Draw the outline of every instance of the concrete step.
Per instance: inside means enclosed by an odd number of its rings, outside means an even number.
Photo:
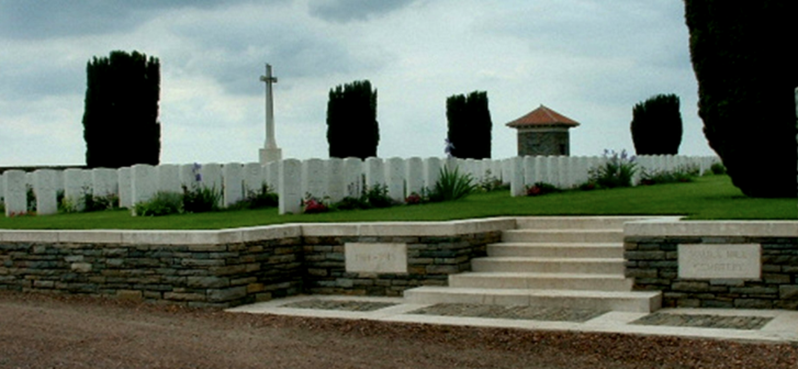
[[[610,274],[577,274],[555,273],[503,273],[493,272],[489,273],[479,272],[468,272],[449,276],[449,286],[456,288],[517,289],[591,290],[600,291],[631,291],[633,282],[631,278],[626,278],[622,275]]]
[[[502,241],[510,243],[623,243],[623,229],[598,230],[584,230],[552,229],[546,230],[523,229],[502,231]]]
[[[485,257],[472,259],[472,270],[475,272],[510,272],[543,273],[566,273],[589,274],[610,274],[623,275],[625,266],[624,259],[620,258],[545,258],[523,257]]]
[[[516,219],[517,229],[540,229],[544,230],[549,229],[623,229],[623,224],[627,222],[651,219],[650,217],[630,216],[585,217],[524,217]]]
[[[435,287],[428,286],[411,289],[404,292],[405,299],[410,303],[426,304],[449,303],[481,304],[490,305],[508,305],[560,307],[570,308],[649,313],[658,309],[661,305],[661,292],[622,292],[600,291],[560,290],[513,289],[498,289]]]
[[[502,242],[504,243],[489,244],[487,247],[487,254],[492,257],[564,257],[587,258],[623,258],[624,249],[622,243],[518,243]]]

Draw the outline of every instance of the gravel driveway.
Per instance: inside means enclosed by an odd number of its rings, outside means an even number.
[[[561,332],[534,332],[518,330],[423,325],[226,313],[216,310],[191,309],[165,305],[161,306],[77,296],[29,294],[0,291],[0,368],[380,368],[652,368],[797,368],[798,347],[785,344],[754,344],[723,341],[607,334],[590,334]]]

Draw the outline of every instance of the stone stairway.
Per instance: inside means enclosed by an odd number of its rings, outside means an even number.
[[[518,218],[517,229],[504,231],[501,243],[488,245],[486,257],[472,260],[472,271],[449,276],[449,287],[421,287],[405,291],[405,299],[412,303],[430,304],[439,303],[454,303],[512,305],[524,305],[636,312],[653,312],[661,307],[661,292],[631,292],[632,280],[624,277],[623,236],[623,223],[642,218],[620,217],[544,217],[540,218]]]

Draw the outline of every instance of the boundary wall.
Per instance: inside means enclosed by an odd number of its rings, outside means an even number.
[[[587,181],[590,169],[605,164],[605,157],[528,156],[496,160],[482,160],[446,158],[416,158],[318,159],[299,160],[289,159],[262,166],[258,163],[196,164],[177,165],[167,164],[157,166],[139,165],[117,169],[82,169],[72,168],[64,170],[42,169],[27,173],[20,170],[10,170],[0,174],[0,197],[4,202],[6,217],[28,212],[27,196],[29,188],[35,195],[37,214],[44,215],[58,213],[57,195],[61,190],[70,203],[81,206],[81,198],[86,192],[98,196],[117,195],[120,207],[129,208],[134,204],[149,200],[158,191],[181,192],[183,187],[199,186],[218,189],[222,194],[220,206],[226,207],[242,199],[251,191],[257,191],[265,184],[278,193],[280,201],[279,210],[281,214],[301,212],[301,200],[308,194],[336,202],[347,196],[359,196],[364,186],[383,185],[389,196],[398,202],[404,202],[407,196],[435,186],[442,168],[457,169],[472,176],[478,182],[497,181],[510,186],[513,197],[522,195],[526,187],[538,182],[546,182],[561,188],[571,188]],[[669,171],[687,165],[697,167],[702,173],[719,160],[714,157],[658,156],[641,156],[636,159],[637,167],[647,171]]]

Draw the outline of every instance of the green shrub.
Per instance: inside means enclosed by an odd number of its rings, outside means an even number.
[[[693,182],[696,178],[700,176],[700,169],[698,166],[689,164],[680,166],[673,170],[669,171],[664,170],[658,171],[648,171],[644,169],[641,171],[640,184],[647,185],[686,182]]]
[[[219,203],[222,195],[220,190],[218,190],[214,187],[207,187],[200,185],[195,185],[190,188],[184,185],[182,186],[183,192],[182,199],[183,207],[183,211],[190,213],[199,213],[219,210]]]
[[[459,168],[450,171],[447,167],[441,169],[439,178],[434,187],[431,191],[429,196],[429,200],[434,202],[455,200],[463,198],[475,191],[478,186],[474,182],[473,177],[468,173],[463,174],[459,172]]]
[[[589,170],[589,181],[602,188],[628,187],[632,186],[632,178],[637,169],[634,157],[629,157],[624,149],[619,153],[609,150],[604,150],[604,156],[606,160],[604,164]]]
[[[726,170],[725,166],[721,163],[720,162],[716,162],[711,165],[710,169],[713,175],[721,175],[726,174]]]
[[[159,216],[182,213],[183,209],[183,195],[175,192],[157,192],[150,200],[138,203],[134,205],[134,215],[141,216]]]
[[[254,190],[248,190],[245,198],[228,207],[228,209],[254,209],[274,207],[279,206],[278,195],[265,183],[263,183],[260,189]]]
[[[344,198],[339,202],[331,205],[331,209],[344,210],[363,209],[380,208],[384,208],[396,205],[398,204],[387,195],[388,189],[386,185],[377,184],[371,187],[363,185],[361,193],[359,197],[348,196]]]
[[[36,197],[33,187],[30,185],[26,185],[26,197],[27,211],[30,212],[36,212],[37,208]]]
[[[487,170],[483,179],[479,182],[478,187],[484,192],[488,192],[500,190],[505,190],[509,189],[509,186],[505,184],[497,177],[492,175],[492,172],[489,170]]]

